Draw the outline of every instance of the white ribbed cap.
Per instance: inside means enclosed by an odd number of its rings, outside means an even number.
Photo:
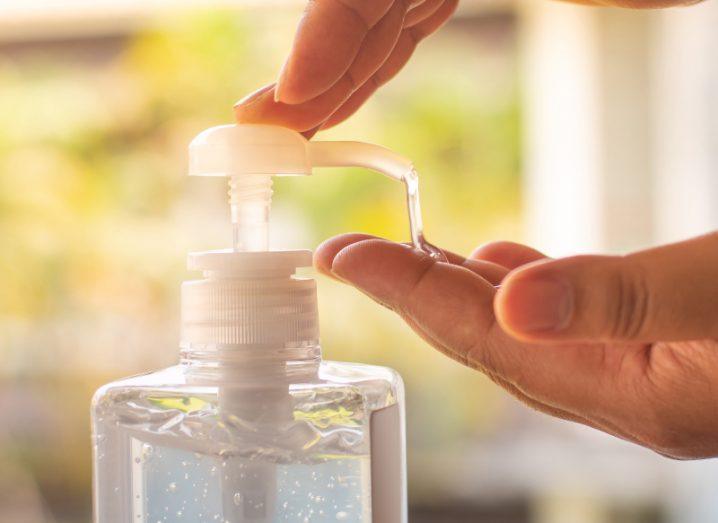
[[[206,279],[184,282],[182,286],[182,346],[231,345],[271,345],[279,347],[318,343],[319,334],[317,312],[316,283],[311,279],[294,277],[295,268],[311,265],[311,250],[259,252],[214,251],[190,254],[188,260],[189,269],[203,271]]]

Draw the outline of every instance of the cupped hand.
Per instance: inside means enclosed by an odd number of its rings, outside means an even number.
[[[351,233],[328,240],[316,251],[315,264],[319,271],[358,288],[373,299],[398,313],[418,334],[445,355],[482,372],[526,404],[551,415],[588,425],[678,459],[718,456],[718,232],[714,234],[625,256],[580,256],[553,260],[526,246],[505,242],[490,244],[476,250],[468,259],[447,252],[448,263],[438,262],[412,247],[365,235]]]

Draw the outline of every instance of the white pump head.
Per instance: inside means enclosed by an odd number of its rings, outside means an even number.
[[[269,221],[272,193],[272,175],[307,175],[311,173],[305,139],[299,134],[287,129],[272,126],[256,125],[241,126],[235,125],[225,125],[204,130],[189,145],[189,174],[193,176],[220,176],[229,178],[229,198],[233,228],[233,250],[238,251],[268,251]]]
[[[189,175],[194,176],[278,175],[311,175],[311,165],[307,152],[307,140],[300,134],[282,127],[263,125],[223,125],[207,129],[194,138],[189,147],[190,158]]]
[[[315,167],[357,166],[374,170],[400,181],[413,164],[409,160],[381,146],[359,142],[334,142],[308,141],[300,133],[281,127],[265,125],[244,124],[240,125],[223,125],[207,129],[198,135],[190,144],[190,154],[189,175],[194,176],[281,175],[310,175]]]
[[[268,251],[268,226],[272,192],[272,176],[311,175],[314,167],[355,166],[369,168],[401,182],[413,167],[409,160],[383,147],[359,142],[310,142],[297,132],[282,127],[263,125],[222,125],[205,130],[192,141],[189,148],[189,174],[193,176],[221,176],[229,178],[229,195],[234,236],[233,247],[235,251]]]

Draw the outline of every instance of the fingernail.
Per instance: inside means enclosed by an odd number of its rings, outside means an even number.
[[[573,314],[574,302],[572,289],[568,283],[554,278],[542,279],[528,279],[511,282],[501,291],[508,294],[504,298],[505,312],[505,318],[510,327],[526,333],[549,332],[557,332],[566,328],[569,324]]]
[[[235,108],[248,105],[256,101],[264,94],[273,88],[276,84],[269,84],[247,95],[235,103],[234,106]]]

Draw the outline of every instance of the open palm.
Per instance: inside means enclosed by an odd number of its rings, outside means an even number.
[[[624,258],[590,256],[555,261],[528,247],[508,242],[494,243],[479,249],[467,259],[447,252],[449,263],[439,263],[410,247],[357,233],[331,239],[317,250],[316,263],[318,270],[351,284],[402,316],[418,334],[447,356],[484,373],[522,401],[539,410],[564,419],[579,422],[676,458],[694,458],[718,455],[718,342],[713,338],[685,341],[649,341],[654,307],[649,298],[618,271],[606,278],[606,264],[625,264]],[[588,306],[590,318],[578,318],[566,334],[540,330],[531,334],[513,328],[533,312],[525,307],[536,308],[535,297],[511,290],[536,271],[563,270],[570,260],[570,271],[585,266],[595,281],[593,294],[576,296],[574,306]],[[609,295],[620,294],[617,305],[608,305]],[[684,321],[675,330],[687,329],[692,321]],[[657,333],[669,327],[657,326]]]

